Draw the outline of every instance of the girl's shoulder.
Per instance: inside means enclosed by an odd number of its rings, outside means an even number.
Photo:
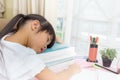
[[[27,54],[36,54],[36,52],[32,49],[28,47],[22,45],[18,43],[5,40],[6,37],[12,35],[12,33],[8,33],[10,34],[5,35],[0,41],[2,48],[4,48],[4,51],[9,51],[14,53],[15,52],[22,54],[22,53]]]

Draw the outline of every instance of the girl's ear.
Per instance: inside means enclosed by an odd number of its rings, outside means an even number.
[[[40,22],[37,20],[33,20],[31,24],[31,28],[33,31],[37,31],[40,27]]]

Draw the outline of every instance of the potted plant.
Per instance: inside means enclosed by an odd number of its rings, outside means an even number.
[[[100,50],[100,53],[102,57],[103,66],[107,67],[111,67],[110,66],[113,60],[116,56],[117,53],[115,49],[110,48],[106,48],[102,50]]]

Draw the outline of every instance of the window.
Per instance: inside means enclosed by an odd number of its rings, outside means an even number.
[[[65,0],[57,0],[57,22],[56,29],[56,33],[63,41],[64,35],[64,29],[65,15]]]
[[[120,46],[119,44],[120,42],[120,24],[119,17],[120,9],[119,11],[120,4],[119,6],[120,1],[118,0],[70,0],[74,2],[72,3],[69,2],[71,1],[68,1],[69,5],[74,5],[70,8],[66,8],[66,23],[65,22],[67,28],[65,30],[65,35],[67,35],[67,37],[70,37],[69,41],[70,41],[69,45],[75,46],[76,50],[76,52],[80,54],[81,55],[88,55],[90,41],[89,38],[90,35],[94,36],[98,36],[99,38],[98,46],[99,44],[99,49],[107,47],[110,47],[118,49],[119,52],[120,50],[119,51]],[[71,33],[66,32],[69,28],[70,30]],[[72,16],[68,15],[67,11],[71,11],[68,13],[71,14],[71,15]],[[67,20],[70,20],[71,18],[71,22]],[[68,27],[68,24],[72,24],[70,25]],[[72,12],[71,10],[72,9]],[[65,37],[66,39],[66,36]]]

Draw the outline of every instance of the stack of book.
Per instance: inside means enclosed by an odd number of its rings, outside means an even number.
[[[52,48],[48,49],[44,52],[39,55],[40,57],[49,68],[54,71],[57,72],[59,68],[59,71],[62,70],[63,67],[63,69],[68,67],[68,66],[74,62],[74,59],[76,55],[74,47],[71,47],[64,44],[55,43],[55,44]]]

